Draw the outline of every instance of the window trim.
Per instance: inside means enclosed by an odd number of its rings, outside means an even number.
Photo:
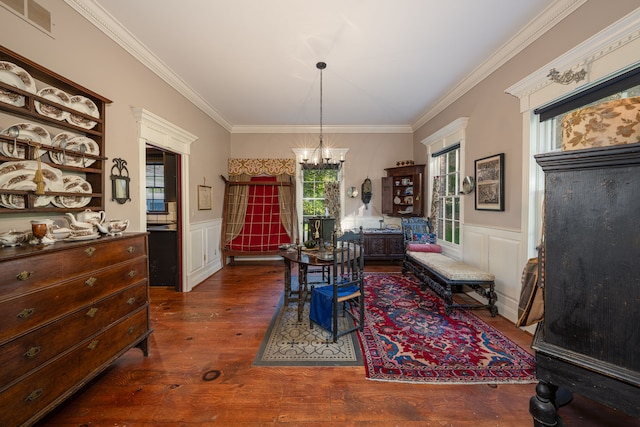
[[[296,185],[296,208],[298,223],[298,236],[304,236],[303,231],[304,221],[302,213],[303,211],[302,199],[303,195],[302,176],[302,161],[305,151],[309,152],[309,149],[301,148],[293,148],[291,149],[295,156],[296,160],[296,175],[298,178],[298,185]],[[342,223],[345,216],[344,208],[345,204],[345,186],[343,176],[347,167],[348,161],[342,162],[341,168],[338,173],[338,180],[340,188],[340,202],[342,218],[336,218],[336,222],[342,229],[344,225]],[[346,159],[349,148],[330,148],[333,159],[334,158]]]
[[[459,145],[460,153],[459,166],[460,179],[467,175],[465,165],[466,165],[465,156],[465,139],[466,127],[468,123],[468,117],[460,117],[421,141],[422,144],[426,147],[429,160],[429,169],[427,175],[427,188],[428,200],[431,201],[433,197],[433,178],[435,173],[438,173],[434,166],[437,158],[432,155],[443,154],[455,148],[449,148]],[[464,243],[464,218],[465,198],[460,196],[460,229],[459,244],[452,243],[439,240],[439,244],[443,247],[445,254],[461,259]],[[430,209],[425,216],[431,216]]]

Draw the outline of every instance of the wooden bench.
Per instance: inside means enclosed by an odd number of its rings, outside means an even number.
[[[495,291],[495,276],[489,273],[456,260],[440,253],[415,251],[410,250],[414,235],[428,233],[430,232],[430,224],[422,218],[411,218],[402,222],[405,244],[405,255],[403,259],[402,274],[412,271],[422,282],[423,286],[428,286],[444,300],[445,312],[450,315],[452,308],[466,308],[471,309],[488,308],[493,318],[499,313],[495,304],[497,299]],[[453,293],[465,292],[470,289],[487,299],[487,303],[467,304],[454,303],[453,298]]]

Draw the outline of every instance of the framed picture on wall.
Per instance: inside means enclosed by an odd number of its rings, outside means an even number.
[[[198,210],[212,210],[212,187],[202,185],[198,185]]]
[[[476,160],[475,163],[475,179],[476,183],[475,202],[475,210],[504,211],[504,153],[499,154]]]

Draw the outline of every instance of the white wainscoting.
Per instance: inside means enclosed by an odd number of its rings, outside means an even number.
[[[215,220],[192,223],[190,225],[186,247],[188,251],[187,266],[187,282],[184,291],[189,292],[197,285],[210,276],[222,268],[220,246],[221,229],[222,219],[215,219]]]
[[[500,315],[515,323],[518,316],[518,306],[521,287],[521,276],[524,265],[523,259],[527,260],[522,248],[522,233],[512,231],[468,225],[464,225],[462,237],[464,242],[462,259],[465,263],[495,274],[495,288],[498,298],[496,304],[499,310]]]

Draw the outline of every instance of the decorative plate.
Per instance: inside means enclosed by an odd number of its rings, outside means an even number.
[[[37,95],[52,101],[53,103],[68,107],[71,100],[69,95],[65,92],[59,89],[52,87],[45,87],[37,92]],[[57,107],[52,104],[41,103],[40,101],[34,101],[35,108],[38,113],[44,116],[56,119],[62,121],[68,118],[70,113],[67,111]]]
[[[70,108],[93,117],[99,118],[99,112],[97,107],[94,102],[87,98],[80,95],[75,95],[70,98]],[[67,121],[72,124],[87,129],[91,129],[96,126],[97,122],[93,121],[81,116],[71,113],[68,118]]]
[[[37,161],[28,161],[6,162],[0,166],[0,189],[5,189],[29,191],[36,191],[36,184],[33,180],[37,169]],[[63,190],[62,172],[42,162],[41,166],[44,179],[45,191],[58,192]],[[5,207],[15,209],[25,209],[25,201],[23,195],[4,194],[0,196],[0,204]],[[34,207],[41,207],[46,206],[54,200],[54,196],[42,195],[38,195],[34,202]]]
[[[32,78],[30,74],[20,67],[12,63],[4,61],[0,61],[0,81],[12,86],[35,94],[37,90],[34,79]]]
[[[79,135],[69,132],[64,131],[57,134],[52,138],[52,147],[57,148],[64,148],[66,151],[66,147],[69,141],[78,136]],[[63,156],[63,153],[53,151],[49,151],[49,155],[51,159],[54,163],[62,165],[66,165],[66,162],[62,160],[66,160],[66,156]],[[65,159],[62,158],[65,157]]]
[[[76,175],[64,175],[62,179],[64,184],[64,188],[62,191],[70,193],[92,193],[92,185],[84,179]],[[56,196],[52,203],[56,206],[66,208],[77,208],[86,206],[91,200],[91,196]]]
[[[25,104],[25,97],[14,92],[1,88],[0,89],[0,102],[2,102],[19,107],[23,107]]]
[[[30,123],[19,123],[14,125],[19,128],[19,134],[16,140],[25,141],[29,141],[49,146],[52,144],[49,132],[41,126]],[[25,147],[22,145],[17,145],[15,151],[12,143],[3,140],[0,144],[0,153],[6,156],[21,159],[25,159]],[[1,131],[7,136],[9,127]],[[44,154],[46,150],[40,150],[40,157]]]

